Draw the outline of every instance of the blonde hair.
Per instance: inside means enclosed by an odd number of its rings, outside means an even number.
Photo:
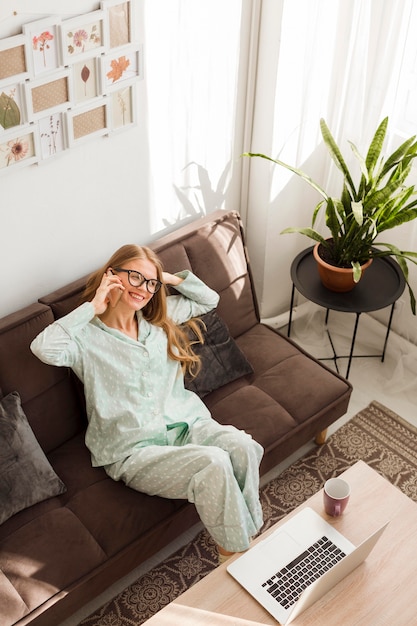
[[[184,373],[187,369],[192,376],[196,376],[201,367],[200,358],[192,351],[192,345],[204,342],[201,330],[202,321],[196,318],[188,321],[183,328],[179,326],[167,316],[167,290],[163,284],[161,289],[153,296],[142,310],[143,317],[148,321],[164,330],[168,340],[168,357],[180,362]],[[82,295],[82,303],[92,300],[100,284],[104,273],[111,267],[120,267],[129,262],[137,260],[147,260],[153,263],[157,271],[157,278],[162,282],[163,265],[160,259],[149,247],[132,244],[126,244],[117,250],[110,258],[107,263],[89,277],[86,287]],[[197,340],[190,340],[187,328],[191,328],[197,336]]]

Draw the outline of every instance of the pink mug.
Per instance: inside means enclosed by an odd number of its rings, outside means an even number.
[[[325,512],[329,515],[336,517],[341,515],[347,506],[350,494],[350,485],[344,480],[340,478],[332,478],[327,480],[324,486],[324,490],[323,495]]]

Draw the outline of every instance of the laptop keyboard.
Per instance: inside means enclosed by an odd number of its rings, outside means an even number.
[[[324,536],[316,542],[286,566],[265,581],[262,586],[278,602],[286,609],[290,607],[296,602],[303,591],[312,583],[332,567],[346,555],[332,542]]]

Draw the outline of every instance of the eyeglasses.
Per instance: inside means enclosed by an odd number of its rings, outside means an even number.
[[[126,272],[128,275],[128,280],[130,284],[135,287],[139,287],[145,283],[147,291],[152,294],[156,294],[162,286],[162,282],[157,279],[146,279],[141,273],[137,271],[124,269],[120,268],[114,268],[114,271],[119,272]]]

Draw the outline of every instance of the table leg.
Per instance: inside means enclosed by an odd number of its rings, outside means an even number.
[[[294,282],[292,286],[291,301],[290,305],[289,322],[288,327],[287,336],[290,337],[291,327],[292,319],[293,307],[295,291],[295,285]]]
[[[349,357],[347,370],[346,375],[346,379],[348,379],[354,348],[357,330],[358,326],[359,318],[361,313],[359,312],[360,313],[356,313],[356,317],[354,329],[352,339],[350,353]]]
[[[386,334],[385,339],[383,350],[381,357],[381,362],[384,362],[385,353],[388,339],[390,332],[391,324],[393,316],[395,304],[395,301],[392,305]]]

